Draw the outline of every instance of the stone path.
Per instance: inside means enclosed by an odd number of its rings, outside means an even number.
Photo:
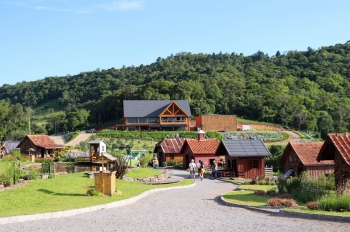
[[[220,202],[220,195],[226,192],[234,190],[237,186],[231,183],[224,182],[217,180],[205,179],[201,181],[197,178],[196,185],[190,188],[176,189],[154,193],[131,205],[117,208],[99,210],[70,217],[64,217],[57,219],[50,219],[2,225],[0,231],[65,231],[135,231],[139,232],[144,231],[201,231],[245,231],[293,232],[302,231],[350,231],[350,225],[345,223],[313,220],[283,217],[267,213],[257,212],[242,208],[226,206]],[[187,178],[188,174],[186,171],[174,170],[173,174],[177,176]]]

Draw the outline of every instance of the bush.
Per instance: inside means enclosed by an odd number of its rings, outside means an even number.
[[[306,204],[307,208],[311,209],[312,210],[318,210],[319,208],[319,203],[317,202],[311,201],[313,202],[309,202]]]
[[[140,163],[141,167],[145,167],[144,168],[148,167],[148,165],[153,159],[153,155],[146,155],[140,158]]]
[[[258,190],[254,191],[254,195],[255,194],[259,196],[267,196],[267,192],[263,190]]]
[[[290,199],[273,198],[267,201],[267,205],[275,207],[279,207],[283,206],[288,207],[293,207],[297,205],[295,201],[296,200]]]
[[[34,169],[30,168],[28,174],[28,179],[31,180],[35,180],[39,178],[41,174],[41,171],[38,169]]]
[[[53,159],[49,158],[45,158],[44,160],[43,158],[42,165],[42,172],[45,173],[53,173],[54,171],[54,163]]]
[[[94,189],[88,189],[86,193],[87,196],[99,196],[101,194],[98,190]]]
[[[319,208],[326,211],[332,211],[343,212],[350,211],[350,195],[344,195],[340,196],[330,196],[324,197],[319,200]]]

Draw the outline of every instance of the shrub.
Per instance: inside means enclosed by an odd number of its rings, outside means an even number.
[[[45,173],[50,173],[54,172],[54,163],[53,159],[49,158],[45,158],[44,160],[43,158],[42,165],[42,172]]]
[[[91,188],[92,189],[88,189],[86,193],[87,196],[99,196],[101,194],[98,190]]]
[[[28,174],[28,179],[30,180],[34,180],[38,179],[41,174],[41,171],[38,169],[34,169],[30,168]]]
[[[288,207],[292,207],[296,206],[296,203],[294,199],[286,199],[276,198],[272,198],[267,201],[267,205],[275,207],[279,207],[283,206]]]
[[[254,195],[255,194],[259,196],[267,196],[267,192],[263,190],[258,190],[254,191]]]
[[[2,160],[5,161],[14,161],[17,159],[13,156],[9,155],[5,156],[4,156]]]
[[[284,199],[292,199],[292,198],[288,193],[284,193],[280,195],[279,194],[279,198]]]
[[[148,167],[148,165],[153,159],[153,155],[146,155],[140,158],[140,163],[141,167],[145,167],[144,168]]]
[[[124,175],[128,172],[128,161],[126,157],[124,156],[118,156],[114,162],[114,171],[116,171],[116,178],[118,179],[122,179]]]
[[[319,200],[319,208],[323,210],[329,211],[333,211],[342,212],[350,211],[350,195],[343,195],[341,196],[328,196],[324,197]]]
[[[314,210],[318,210],[319,208],[319,203],[317,202],[311,201],[313,202],[308,202],[306,205],[309,209]]]

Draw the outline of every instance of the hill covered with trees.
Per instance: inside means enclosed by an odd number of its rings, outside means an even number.
[[[41,80],[18,83],[14,85],[3,85],[0,89],[0,107],[17,108],[23,108],[23,123],[16,124],[19,128],[7,128],[7,122],[12,116],[9,110],[0,113],[0,138],[9,138],[11,133],[15,130],[21,130],[27,126],[25,118],[36,113],[31,110],[50,101],[56,101],[59,109],[65,111],[46,125],[40,125],[36,128],[54,133],[54,122],[58,123],[61,129],[68,131],[120,120],[122,116],[122,101],[126,99],[149,100],[172,99],[185,99],[189,100],[193,116],[204,114],[235,114],[241,117],[267,122],[271,122],[298,129],[318,132],[324,135],[329,132],[345,132],[350,130],[350,44],[346,43],[314,49],[309,48],[305,51],[276,52],[275,56],[269,56],[261,51],[249,56],[234,53],[204,54],[193,54],[184,52],[164,58],[158,58],[153,64],[127,67],[123,67],[119,69],[97,70],[90,72],[82,72],[78,75],[59,77],[47,77]],[[48,108],[51,114],[54,109]]]

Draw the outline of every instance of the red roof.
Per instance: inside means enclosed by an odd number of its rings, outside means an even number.
[[[164,154],[167,154],[171,153],[173,154],[180,153],[181,150],[185,141],[185,139],[183,138],[176,138],[172,139],[164,139],[155,146],[160,146]]]
[[[321,148],[324,143],[325,142],[290,142],[290,145],[297,155],[303,164],[307,166],[308,165],[334,165],[334,162],[330,160],[326,160],[319,162],[317,162],[317,157]]]
[[[65,147],[56,144],[52,141],[48,135],[28,135],[25,137],[28,137],[34,144],[34,145],[45,148],[46,149],[62,149]]]
[[[350,165],[350,134],[341,134],[337,133],[339,134],[328,134],[328,138],[326,138],[326,142],[329,138],[330,139],[347,164]]]
[[[186,141],[191,150],[192,150],[193,154],[213,154],[213,156],[216,152],[216,148],[217,149],[219,145],[219,141],[215,138],[216,139],[207,139],[203,141],[200,141],[196,139],[186,139]]]

